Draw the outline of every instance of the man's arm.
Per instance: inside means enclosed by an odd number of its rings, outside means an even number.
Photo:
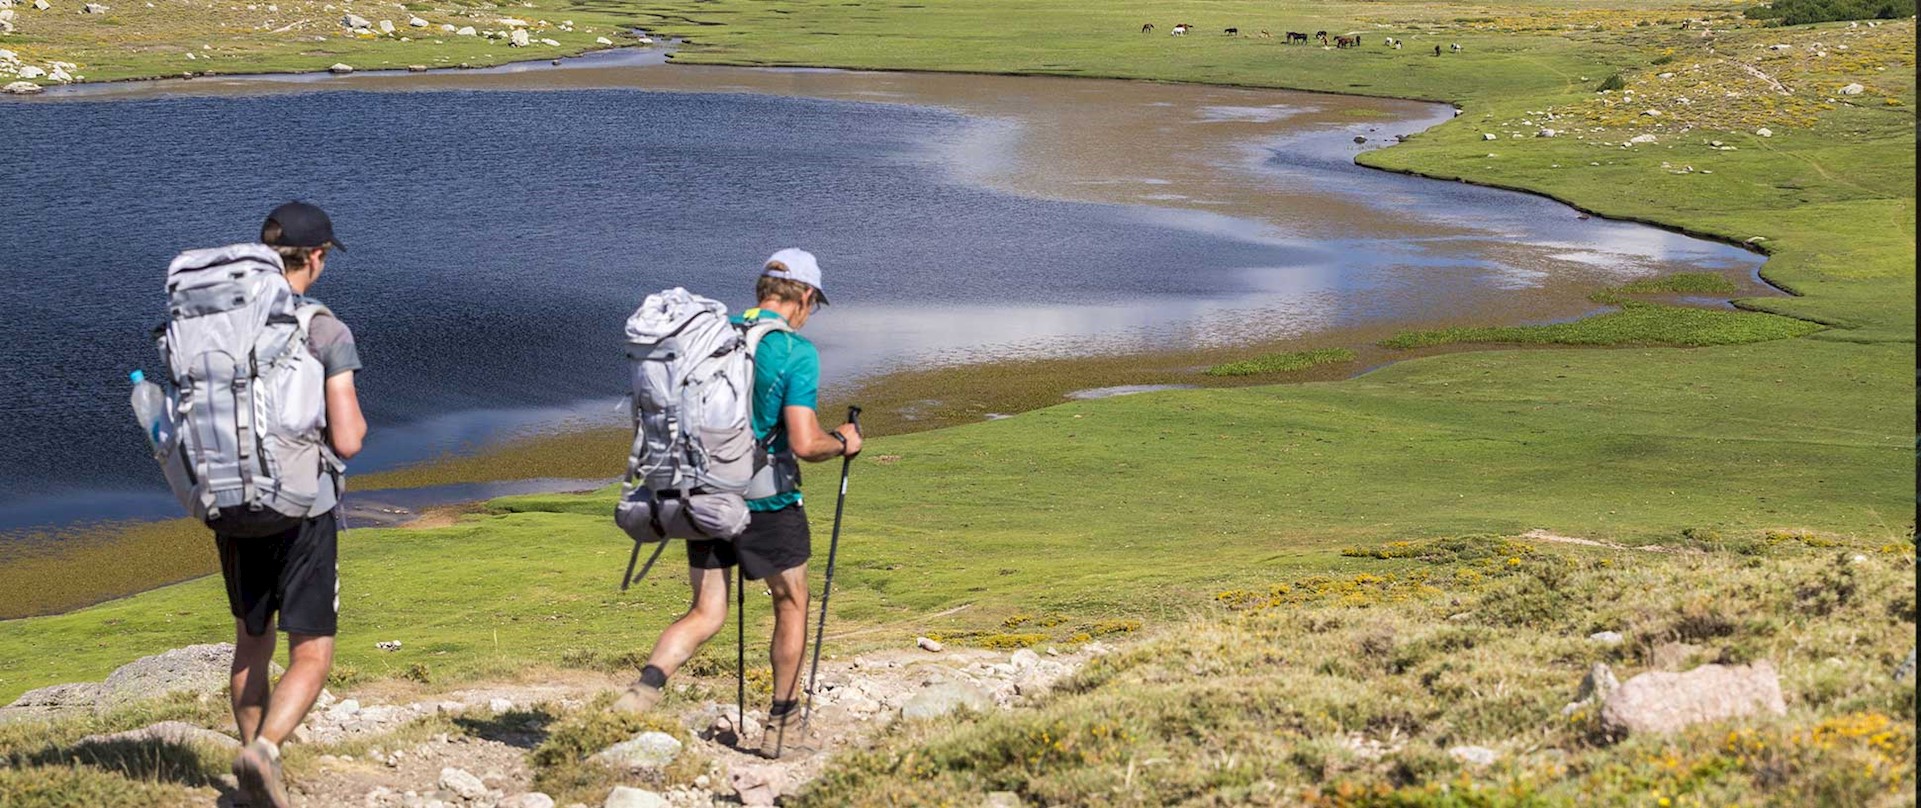
[[[834,431],[846,441],[844,451],[842,441],[834,438],[820,426],[816,412],[812,407],[786,406],[782,408],[782,418],[789,444],[797,457],[810,462],[820,462],[844,456],[855,456],[862,450],[862,438],[853,424],[844,424]]]
[[[354,371],[344,371],[325,379],[325,389],[328,441],[337,456],[343,459],[350,459],[360,451],[367,431],[367,424],[361,411],[354,382]]]

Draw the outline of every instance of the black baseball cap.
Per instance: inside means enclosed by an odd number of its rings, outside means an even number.
[[[281,205],[269,213],[265,223],[277,223],[280,228],[280,236],[269,244],[273,246],[304,247],[319,247],[328,246],[341,250],[346,249],[335,236],[330,219],[319,207],[306,202],[292,201]]]

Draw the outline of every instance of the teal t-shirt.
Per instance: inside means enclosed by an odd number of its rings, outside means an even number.
[[[820,377],[819,351],[809,340],[795,333],[775,331],[768,334],[761,341],[755,355],[753,427],[757,440],[765,440],[780,425],[782,409],[788,406],[800,406],[816,410]],[[792,491],[746,502],[750,510],[759,512],[776,511],[802,502],[801,491]],[[741,323],[764,317],[780,319],[779,313],[754,308],[734,317],[734,322]],[[772,442],[773,452],[784,452],[790,448],[784,429]]]

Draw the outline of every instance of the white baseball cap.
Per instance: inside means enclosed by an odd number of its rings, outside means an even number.
[[[818,302],[825,306],[828,302],[822,283],[821,272],[814,254],[798,248],[785,248],[776,252],[765,261],[762,276],[794,280],[808,285],[816,289]]]

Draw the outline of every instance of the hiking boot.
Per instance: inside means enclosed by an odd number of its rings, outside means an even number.
[[[771,760],[790,759],[812,755],[815,750],[810,746],[803,743],[803,711],[797,708],[780,715],[770,715],[764,724],[761,743],[757,753],[760,757]]]
[[[240,751],[232,765],[232,771],[242,792],[246,795],[248,804],[257,808],[292,808],[292,803],[284,785],[281,763],[273,748],[261,739],[256,739]]]
[[[650,711],[665,697],[662,690],[637,682],[624,690],[621,695],[609,708],[613,711],[638,716]]]

